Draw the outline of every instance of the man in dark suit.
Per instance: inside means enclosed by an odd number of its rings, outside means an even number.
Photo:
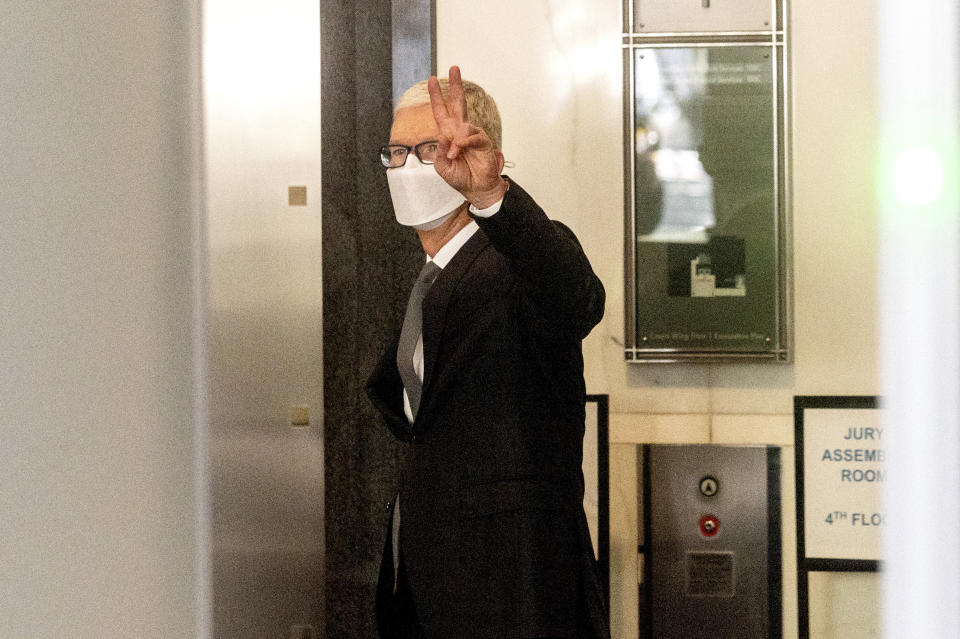
[[[582,446],[585,394],[581,341],[602,318],[605,292],[571,230],[547,217],[523,188],[501,175],[505,160],[500,148],[500,123],[495,104],[478,85],[463,82],[454,66],[445,85],[435,78],[410,89],[397,105],[389,145],[381,150],[398,222],[417,228],[428,262],[414,287],[401,335],[387,349],[368,383],[368,393],[394,434],[407,445],[378,587],[377,613],[381,636],[432,639],[567,637],[585,639],[610,637],[604,599],[583,510]]]

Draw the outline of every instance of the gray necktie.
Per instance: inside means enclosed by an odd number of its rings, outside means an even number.
[[[422,332],[422,303],[427,292],[442,269],[432,261],[428,261],[424,266],[410,294],[397,351],[397,362],[400,375],[407,393],[413,416],[417,414],[421,396],[422,383],[414,368],[414,353]]]

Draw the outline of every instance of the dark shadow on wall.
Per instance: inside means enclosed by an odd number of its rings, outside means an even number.
[[[392,19],[400,5],[422,4],[424,0],[321,0],[322,127],[322,227],[325,491],[326,537],[325,593],[326,636],[330,638],[375,637],[374,592],[387,521],[386,505],[396,490],[397,445],[366,398],[364,386],[384,344],[398,333],[409,288],[415,278],[423,256],[415,234],[395,223],[384,173],[376,151],[387,140],[391,123],[394,77],[410,77],[410,65],[423,64],[423,56],[392,61]],[[432,31],[425,38],[428,62]],[[428,75],[430,66],[419,71],[420,78]]]

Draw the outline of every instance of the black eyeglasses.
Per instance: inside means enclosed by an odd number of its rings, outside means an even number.
[[[383,166],[387,168],[396,168],[404,166],[410,151],[414,152],[419,161],[423,164],[434,164],[438,150],[438,141],[434,140],[428,140],[411,147],[411,146],[394,144],[380,147],[380,159]]]

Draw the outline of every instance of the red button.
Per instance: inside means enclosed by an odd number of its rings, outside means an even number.
[[[707,515],[700,518],[699,526],[701,534],[707,537],[714,537],[718,532],[720,523],[716,516],[711,515]]]

